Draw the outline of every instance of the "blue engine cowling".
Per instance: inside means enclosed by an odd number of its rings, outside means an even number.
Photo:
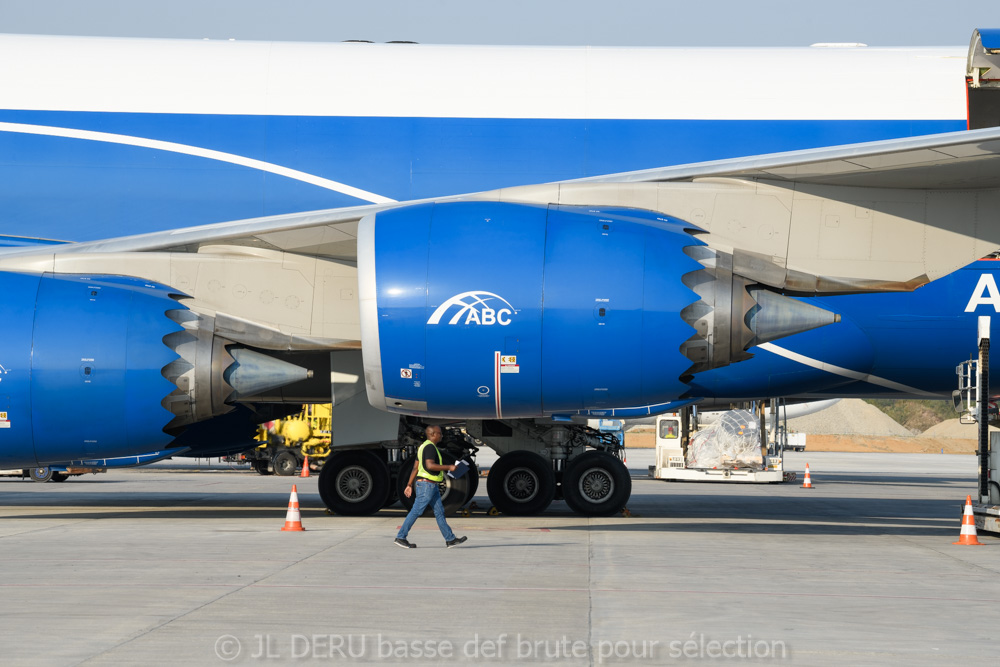
[[[688,388],[680,378],[692,363],[680,350],[695,331],[678,314],[699,297],[681,283],[682,275],[702,268],[683,248],[702,244],[686,231],[692,228],[680,221],[637,210],[596,210],[577,207],[472,202],[419,205],[378,213],[363,220],[359,229],[359,288],[365,372],[369,401],[380,409],[409,414],[472,418],[531,417],[589,409],[658,404],[674,399]]]
[[[0,293],[4,294],[0,324],[0,467],[27,467],[138,455],[169,449],[202,453],[238,451],[250,445],[258,420],[253,410],[235,405],[240,400],[311,377],[309,370],[215,336],[213,319],[193,312],[175,300],[177,292],[165,286],[125,276],[26,274],[0,272]]]
[[[179,308],[166,287],[129,278],[84,276],[64,276],[0,273],[4,312],[0,328],[0,417],[0,467],[17,467],[100,457],[113,457],[166,448],[173,438],[162,430],[175,416],[161,405],[162,400],[177,388],[160,371],[178,356],[163,343],[163,337],[181,328],[165,316],[166,311]]]

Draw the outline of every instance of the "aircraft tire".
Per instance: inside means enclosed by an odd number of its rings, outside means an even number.
[[[396,489],[396,479],[390,479],[389,488],[389,493],[382,507],[384,509],[394,506],[399,500]]]
[[[299,465],[298,459],[294,453],[288,450],[284,450],[275,455],[272,462],[272,466],[275,473],[280,476],[293,476]]]
[[[446,515],[452,515],[469,502],[474,495],[469,491],[473,484],[470,476],[472,469],[459,479],[453,479],[445,475],[445,480],[439,486],[441,490],[442,501]],[[396,490],[399,499],[404,508],[408,511],[413,507],[414,497],[406,498],[404,491],[416,456],[411,456],[405,459],[400,469],[400,473],[396,482]],[[442,463],[446,465],[454,464],[456,458],[447,452],[442,452]],[[433,516],[432,510],[428,507],[422,516]]]
[[[29,469],[29,475],[32,481],[44,483],[50,481],[54,474],[53,470],[49,467],[45,466],[46,467],[37,467]]]
[[[493,465],[487,478],[487,489],[491,502],[501,513],[518,516],[528,516],[543,512],[551,503],[554,497],[556,487],[554,474],[549,462],[536,453],[528,451],[514,451],[503,455]]]
[[[632,486],[630,473],[625,465],[617,458],[607,453],[598,451],[589,451],[571,461],[564,475],[562,489],[567,505],[577,513],[586,516],[610,516],[624,508],[630,497]]]
[[[373,514],[383,507],[389,495],[390,476],[387,464],[372,452],[367,450],[352,450],[338,453],[330,456],[321,469],[318,486],[321,497],[326,506],[335,514],[350,516],[360,516]]]
[[[466,475],[469,479],[470,484],[470,488],[468,492],[468,500],[471,501],[477,493],[480,481],[480,475],[478,467],[473,460],[470,466],[470,468]]]

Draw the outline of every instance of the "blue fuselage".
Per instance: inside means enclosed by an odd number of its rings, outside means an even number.
[[[176,144],[178,149],[206,149],[288,168],[401,201],[749,155],[961,130],[966,124],[959,120],[819,121],[491,119],[255,116],[78,112],[0,111],[0,121],[50,128],[83,130]],[[168,150],[89,139],[0,131],[0,244],[3,236],[83,241],[248,218],[361,204],[366,201],[308,182],[225,161]]]

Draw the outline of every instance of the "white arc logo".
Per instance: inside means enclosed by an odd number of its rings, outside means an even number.
[[[464,315],[463,324],[489,325],[498,324],[505,327],[511,323],[511,316],[516,312],[511,304],[503,298],[496,294],[483,291],[469,291],[451,297],[436,309],[427,322],[428,325],[437,325],[448,310],[458,306],[458,310],[447,323],[451,325],[458,324]],[[488,306],[486,301],[497,300],[508,307],[495,309]]]

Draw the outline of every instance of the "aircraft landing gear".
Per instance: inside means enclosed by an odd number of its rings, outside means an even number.
[[[487,478],[487,489],[492,503],[502,513],[511,515],[524,516],[537,514],[547,509],[553,500],[556,488],[555,476],[550,463],[537,453],[526,451],[514,451],[503,455],[492,467]]]
[[[577,513],[589,516],[611,516],[623,508],[629,499],[631,492],[631,478],[628,470],[621,460],[610,454],[599,451],[589,451],[571,461],[568,469],[565,473],[562,488],[567,505]]]
[[[468,420],[464,430],[445,426],[443,440],[438,444],[443,463],[450,464],[461,458],[472,462],[470,470],[457,480],[446,476],[440,487],[446,513],[452,514],[469,504],[475,496],[479,482],[478,470],[472,458],[484,442],[501,455],[491,468],[487,481],[487,492],[496,511],[513,516],[528,516],[544,512],[556,498],[564,499],[573,512],[587,516],[610,516],[624,508],[630,497],[632,486],[629,471],[619,457],[622,447],[617,437],[596,430],[580,423],[553,423],[547,420]],[[405,497],[404,490],[411,473],[418,448],[424,439],[424,424],[415,418],[406,417],[401,420],[398,440],[380,443],[369,449],[341,451],[328,458],[320,473],[318,486],[323,501],[333,514],[357,516],[372,514],[399,501],[407,511],[412,507],[414,499]]]
[[[353,450],[338,453],[329,457],[321,470],[318,483],[321,498],[328,508],[338,515],[359,516],[373,514],[383,507],[388,499],[391,480],[387,464],[371,450]]]
[[[576,423],[554,423],[542,420],[474,420],[467,423],[469,435],[488,444],[502,455],[493,466],[487,479],[488,492],[493,505],[503,513],[523,516],[543,512],[555,498],[562,498],[574,512],[587,516],[609,516],[621,510],[629,499],[632,487],[628,469],[616,455],[623,447],[616,437]]]

